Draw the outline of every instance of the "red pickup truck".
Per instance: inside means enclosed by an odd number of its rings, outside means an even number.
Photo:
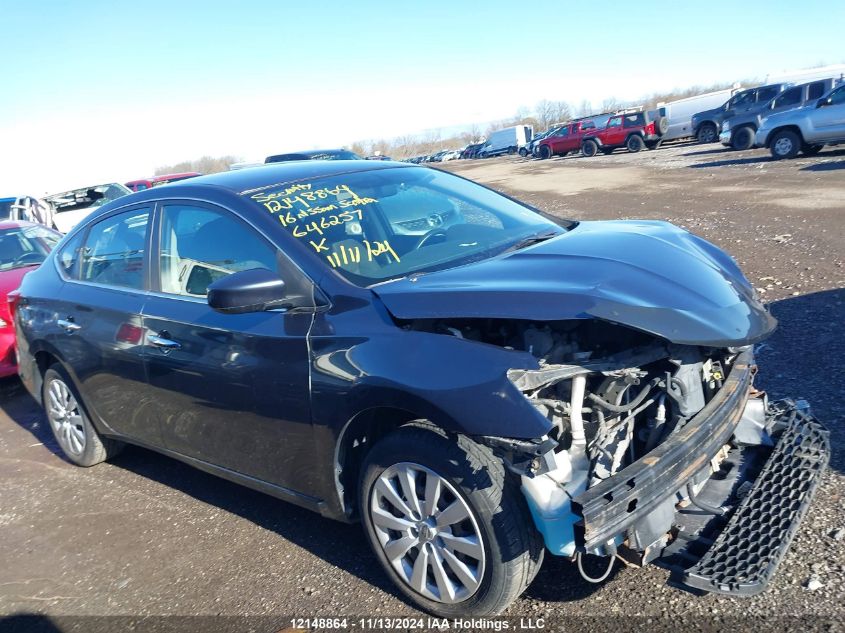
[[[557,155],[564,156],[569,153],[579,151],[582,146],[582,140],[585,134],[592,133],[604,126],[611,115],[598,115],[591,117],[572,121],[561,128],[554,134],[541,140],[537,152],[537,156],[542,159],[547,159]]]
[[[631,152],[637,152],[645,148],[654,149],[660,144],[663,135],[668,130],[668,123],[664,117],[651,117],[650,113],[641,111],[619,114],[611,116],[604,127],[582,135],[581,142],[581,151],[583,155],[588,157],[596,155],[599,150],[606,154],[612,153],[614,149],[625,147]]]

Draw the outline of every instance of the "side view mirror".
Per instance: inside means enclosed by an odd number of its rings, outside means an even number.
[[[828,98],[823,98],[819,99],[816,105],[817,108],[819,108],[827,106],[831,104],[831,100],[830,97],[826,97]]]
[[[216,311],[227,314],[238,314],[262,311],[283,306],[287,301],[285,283],[276,272],[260,268],[237,272],[219,279],[208,286],[207,301],[209,306]]]

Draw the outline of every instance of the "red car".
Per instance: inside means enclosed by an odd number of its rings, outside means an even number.
[[[599,150],[606,154],[612,153],[614,149],[625,147],[631,152],[637,152],[645,148],[654,149],[660,144],[662,136],[668,130],[668,121],[662,117],[651,117],[649,113],[640,111],[618,114],[611,116],[604,127],[583,135],[581,142],[581,151],[584,156],[594,156]]]
[[[203,175],[197,172],[185,172],[183,173],[177,173],[158,176],[148,179],[141,179],[128,182],[124,185],[134,192],[145,190],[157,186]]]
[[[546,159],[556,155],[564,156],[569,153],[579,151],[582,146],[582,140],[585,134],[605,125],[610,115],[595,115],[597,116],[572,121],[561,128],[555,133],[541,140],[537,150],[537,156],[542,159]]]
[[[16,290],[25,274],[38,267],[63,236],[60,233],[42,225],[20,221],[0,221],[0,377],[6,377],[17,374],[17,366],[15,334],[8,298],[10,292]]]

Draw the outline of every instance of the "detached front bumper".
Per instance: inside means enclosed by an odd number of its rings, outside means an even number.
[[[763,590],[786,551],[808,507],[830,455],[828,435],[820,423],[788,401],[768,407],[760,433],[760,443],[753,445],[737,441],[736,431],[747,408],[754,371],[753,358],[750,348],[738,356],[723,386],[707,405],[680,429],[644,457],[572,499],[573,513],[582,518],[575,526],[575,542],[579,550],[612,552],[621,544],[640,553],[643,563],[653,560],[672,569],[674,582],[696,590],[750,596]],[[713,515],[690,504],[689,488],[697,490],[696,496],[708,507],[721,506],[727,510]],[[765,401],[757,400],[761,411]]]

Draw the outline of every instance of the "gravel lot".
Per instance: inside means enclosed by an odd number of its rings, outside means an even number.
[[[667,587],[664,570],[618,568],[606,584],[586,586],[570,563],[549,557],[535,582],[506,615],[539,618],[569,629],[576,616],[579,628],[676,628],[682,623],[746,630],[755,616],[754,627],[838,630],[845,618],[845,432],[843,413],[845,337],[845,150],[827,149],[815,158],[773,163],[762,150],[737,153],[710,146],[683,144],[635,154],[620,153],[588,159],[571,157],[540,161],[511,158],[445,163],[444,168],[521,198],[553,215],[579,219],[649,218],[670,220],[729,250],[781,320],[778,332],[758,348],[759,385],[775,397],[806,398],[832,431],[833,460],[814,503],[772,585],[764,595],[744,600],[712,596],[698,597]],[[0,619],[0,628],[41,624],[44,630],[122,629],[129,621],[64,619],[60,616],[250,616],[256,619],[231,620],[232,626],[274,631],[290,625],[289,616],[347,616],[420,615],[398,597],[371,557],[360,527],[340,524],[213,477],[146,450],[131,448],[112,463],[84,470],[62,460],[38,409],[15,378],[0,383],[0,614],[37,614],[33,620]],[[181,625],[215,630],[210,620],[142,620],[147,628]],[[807,590],[809,580],[819,580],[820,588]]]

